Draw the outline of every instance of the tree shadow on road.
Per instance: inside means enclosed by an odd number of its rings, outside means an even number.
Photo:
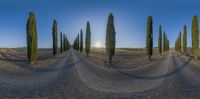
[[[22,69],[30,70],[34,69],[33,68],[29,63],[27,59],[22,58],[15,56],[10,55],[12,56],[10,57],[3,53],[0,53],[3,57],[4,58],[0,57],[0,60],[6,61],[10,62],[14,64],[18,67]],[[42,61],[48,59],[54,58],[55,59],[61,59],[64,57],[55,57],[51,55],[47,56],[38,57],[37,61]]]
[[[66,62],[66,65],[59,67],[52,67],[54,66],[43,68],[36,68],[31,71],[38,72],[58,72],[63,71],[76,65],[77,64],[78,64],[84,60],[85,60],[86,57],[85,57],[83,58],[82,58],[77,61],[73,63],[67,64]],[[69,60],[71,59],[67,60],[65,61],[71,61]],[[68,56],[68,57],[72,57],[70,56],[72,55]],[[59,65],[57,64],[59,63],[55,64],[55,65]]]

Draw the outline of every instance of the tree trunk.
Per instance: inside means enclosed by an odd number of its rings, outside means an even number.
[[[109,64],[112,64],[112,56],[109,56]]]
[[[150,62],[151,59],[151,56],[149,54],[148,58]]]

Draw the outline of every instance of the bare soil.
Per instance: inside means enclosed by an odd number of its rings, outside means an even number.
[[[153,55],[150,61],[149,60],[147,55],[145,49],[132,49],[130,48],[126,49],[118,48],[120,49],[116,49],[115,56],[113,58],[112,66],[117,69],[132,69],[136,68],[152,63],[156,61],[158,61],[163,58],[161,57],[164,55],[160,55],[156,49],[153,53]],[[106,49],[102,48],[100,49],[92,49],[90,55],[90,59],[94,61],[104,63],[108,65],[108,57],[106,53]]]
[[[116,68],[110,68],[108,64],[103,62],[106,60],[105,50],[100,49],[97,51],[92,50],[91,56],[87,57],[84,53],[82,54],[71,49],[67,52],[61,55],[54,57],[51,53],[51,49],[40,49],[39,52],[38,62],[36,66],[32,67],[28,65],[26,58],[26,53],[24,49],[4,49],[0,51],[0,98],[33,99],[200,99],[200,79],[198,75],[200,75],[200,69],[198,64],[194,65],[191,58],[181,58],[183,56],[173,51],[166,52],[166,54],[155,56],[151,57],[156,61],[147,62],[144,64],[139,61],[145,61],[145,51],[141,50],[141,51],[122,49],[116,51],[116,55],[114,59],[114,63],[116,66]],[[129,68],[126,66],[119,66],[126,63],[126,60],[131,61],[137,62],[135,64],[131,63]],[[140,60],[134,61],[138,59],[137,58]]]

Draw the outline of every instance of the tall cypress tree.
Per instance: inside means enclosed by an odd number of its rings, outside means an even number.
[[[169,49],[169,41],[167,36],[165,32],[164,38],[164,42],[163,47],[164,45],[164,51],[168,51]]]
[[[80,51],[80,38],[78,33],[77,40],[77,50]]]
[[[37,31],[36,22],[36,18],[34,12],[30,12],[29,14],[29,18],[28,18],[26,26],[27,42],[27,54],[29,63],[33,64],[34,62],[37,58]]]
[[[86,28],[86,33],[85,44],[85,48],[87,56],[89,56],[91,45],[91,37],[90,24],[88,20]]]
[[[161,55],[162,51],[162,28],[160,24],[159,29],[159,33],[158,44],[159,52]]]
[[[57,55],[58,43],[58,39],[57,34],[58,36],[57,29],[57,24],[56,20],[54,20],[53,25],[52,31],[53,43],[53,52],[54,56]]]
[[[65,38],[66,46],[66,50],[69,50],[71,46],[68,40],[67,35]]]
[[[107,25],[106,36],[106,51],[108,55],[109,59],[109,63],[112,64],[112,59],[115,53],[115,45],[116,41],[115,38],[116,40],[116,35],[114,23],[114,17],[112,13],[110,13],[108,17]]]
[[[181,31],[179,34],[179,52],[181,53],[182,44],[182,40]]]
[[[150,60],[153,53],[152,54],[153,50],[153,26],[152,17],[150,16],[148,16],[147,20],[147,24],[146,37],[146,45],[147,53],[149,60]]]
[[[166,35],[164,31],[163,38],[163,52],[165,52],[166,46],[165,47],[165,43],[166,39],[165,41],[165,35]]]
[[[78,34],[75,39],[74,41],[73,48],[78,51],[79,51],[79,34]],[[67,42],[67,41],[66,40],[66,42]]]
[[[192,25],[192,48],[194,52],[193,53],[193,57],[194,55],[196,59],[197,57],[197,53],[199,49],[199,29],[198,20],[198,16],[193,16]]]
[[[62,33],[61,31],[60,36],[60,51],[62,54],[63,50],[63,42],[62,37],[63,39]]]
[[[63,36],[63,50],[66,51],[66,39],[65,41],[66,38],[64,33]]]
[[[83,33],[81,28],[80,35],[80,51],[82,54],[83,48]]]
[[[187,29],[186,25],[184,25],[184,29],[183,40],[183,53],[186,54],[187,48]]]

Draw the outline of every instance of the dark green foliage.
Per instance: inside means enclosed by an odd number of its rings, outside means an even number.
[[[67,35],[65,38],[66,46],[66,50],[68,50],[72,47],[71,46],[68,40]]]
[[[149,60],[150,60],[153,53],[153,26],[152,17],[150,16],[148,16],[147,20],[147,24],[146,37],[146,46],[147,54],[149,58]]]
[[[106,36],[106,51],[108,55],[109,59],[109,63],[112,64],[112,59],[115,53],[115,45],[116,41],[115,38],[116,40],[116,35],[114,23],[114,17],[111,12],[108,17],[107,25]]]
[[[181,54],[182,50],[181,52],[182,44],[182,40],[181,31],[179,34],[179,51]]]
[[[81,29],[80,34],[80,51],[82,54],[83,48],[83,33]]]
[[[163,38],[163,52],[165,52],[169,50],[169,41],[167,36],[165,32],[164,31]]]
[[[159,32],[158,43],[159,52],[161,55],[162,51],[162,28],[160,24],[159,28]]]
[[[69,50],[71,46],[66,35],[64,35],[63,39],[63,43],[64,51],[65,51]]]
[[[167,37],[166,49],[168,51],[170,47],[169,46],[169,41]]]
[[[27,54],[29,63],[33,64],[34,62],[37,58],[37,31],[36,22],[36,18],[34,12],[30,12],[29,14],[29,18],[28,18],[26,26],[27,42]]]
[[[77,51],[80,51],[80,38],[78,33],[77,42]]]
[[[78,34],[74,41],[73,46],[74,49],[78,51],[79,51],[79,34]]]
[[[198,20],[198,16],[193,16],[192,25],[192,48],[194,52],[193,51],[193,56],[195,56],[196,58],[199,48],[199,29]]]
[[[53,43],[53,52],[54,56],[56,56],[58,51],[57,52],[58,46],[58,38],[57,34],[58,36],[57,29],[57,24],[56,20],[54,20],[53,25],[52,31]]]
[[[176,40],[175,46],[175,50],[180,52],[181,53],[182,44],[181,43],[182,39],[181,41],[181,32],[180,32]]]
[[[90,24],[88,20],[86,28],[86,32],[85,45],[85,49],[87,56],[89,56],[91,45],[91,37]]]
[[[63,39],[62,33],[61,31],[60,36],[60,51],[62,54],[63,50],[63,42],[62,37]]]
[[[66,39],[65,41],[66,37],[64,33],[63,36],[63,50],[66,51]]]
[[[186,25],[184,25],[184,29],[183,40],[183,53],[186,54],[187,48],[187,29]]]
[[[177,37],[175,44],[175,50],[178,51],[178,39]]]
[[[166,40],[165,41],[166,35],[164,31],[163,38],[163,52],[167,51],[166,50],[166,45],[165,47],[166,42],[165,44]]]

